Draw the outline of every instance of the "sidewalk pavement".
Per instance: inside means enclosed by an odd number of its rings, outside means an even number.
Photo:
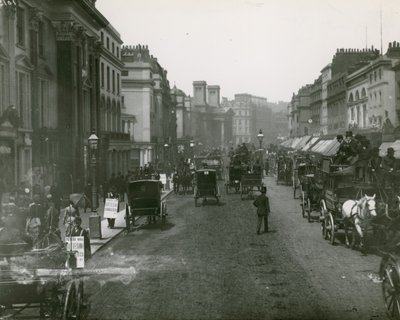
[[[100,240],[99,238],[90,239],[91,247],[91,251],[92,255],[94,254],[114,238],[125,230],[126,226],[125,219],[125,206],[126,202],[120,202],[119,207],[121,210],[118,212],[114,227],[114,229],[108,228],[108,223],[107,219],[103,217],[104,209],[104,202],[100,201],[99,207],[96,213],[101,216],[101,232],[102,236]],[[82,228],[89,228],[89,217],[94,213],[90,212],[84,213],[82,209],[80,209],[81,213],[82,223]],[[60,228],[62,236],[64,237],[65,229],[62,223],[65,213],[65,209],[61,210]],[[161,200],[163,200],[170,195],[173,190],[166,190],[161,193]],[[136,220],[140,218],[137,216]]]

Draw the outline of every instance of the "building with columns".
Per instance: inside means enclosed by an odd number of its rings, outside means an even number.
[[[119,35],[110,25],[108,21],[95,7],[95,0],[48,1],[30,0],[21,0],[17,2],[3,2],[0,12],[0,91],[0,149],[1,185],[11,186],[16,185],[31,187],[36,192],[41,192],[45,186],[58,181],[63,193],[82,192],[84,185],[91,180],[91,157],[88,138],[93,131],[100,137],[96,153],[97,167],[96,177],[106,178],[103,174],[108,160],[103,151],[108,150],[107,138],[101,134],[109,129],[113,131],[110,140],[126,142],[129,136],[122,134],[120,118],[101,113],[106,110],[108,100],[112,110],[114,100],[114,110],[118,109],[118,71],[122,65],[117,56],[117,48],[121,43]],[[101,87],[100,59],[110,67],[110,89]],[[104,48],[101,38],[101,32],[110,36],[110,48]],[[112,69],[115,75],[114,88],[112,86]],[[113,123],[113,128],[104,126],[109,122]],[[114,42],[114,54],[112,50],[112,42]]]
[[[193,94],[192,103],[191,122],[193,137],[197,142],[201,142],[205,147],[212,148],[227,148],[232,140],[232,122],[233,112],[231,109],[225,110],[220,103],[220,86],[207,86],[206,81],[193,81]]]

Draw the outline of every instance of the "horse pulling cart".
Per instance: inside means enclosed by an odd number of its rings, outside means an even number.
[[[71,268],[71,252],[60,246],[50,246],[44,249],[36,250],[30,250],[28,243],[19,242],[19,243],[0,244],[0,256],[1,260],[0,271],[0,318],[14,318],[19,317],[61,319],[79,319],[83,308],[83,279],[76,275]]]
[[[235,193],[239,193],[240,189],[240,184],[243,171],[244,171],[241,165],[230,165],[228,169],[228,176],[225,177],[225,182],[226,192],[228,195],[232,188],[233,189]]]
[[[312,212],[320,212],[320,208],[322,193],[323,186],[319,182],[314,174],[306,174],[302,176],[301,181],[300,187],[301,193],[301,202],[302,214],[303,218],[307,217],[308,222],[312,222]]]
[[[161,219],[161,224],[165,225],[166,221],[167,211],[166,204],[161,199],[161,186],[159,180],[138,180],[129,183],[127,191],[128,197],[128,202],[126,205],[125,213],[126,229],[128,233],[135,224],[136,217],[147,217],[147,223],[155,223],[157,218]]]
[[[292,183],[293,165],[293,160],[288,157],[281,157],[278,159],[277,166],[277,178],[276,183],[277,185],[281,182],[285,184],[285,185],[289,185]]]
[[[203,204],[207,202],[207,198],[211,197],[216,199],[217,206],[219,203],[220,194],[219,189],[217,182],[217,175],[216,170],[208,169],[203,169],[201,170],[197,170],[195,174],[195,179],[196,183],[194,188],[194,192],[195,206],[198,207],[198,199],[203,198]]]
[[[325,187],[321,203],[321,227],[323,237],[328,240],[331,244],[335,244],[335,238],[337,233],[340,229],[344,229],[345,233],[345,243],[349,247],[348,232],[349,227],[353,229],[352,246],[354,248],[356,237],[360,236],[360,246],[363,247],[363,240],[364,236],[363,229],[367,232],[376,216],[381,213],[380,209],[386,207],[385,199],[383,199],[379,187],[372,181],[366,181],[362,182],[354,180],[354,167],[347,165],[332,165],[329,159],[323,159],[322,170],[325,174]]]
[[[249,196],[253,194],[253,191],[260,191],[262,186],[264,186],[263,182],[262,181],[262,174],[260,173],[243,173],[241,177],[241,184],[240,182],[241,190],[241,200],[245,200],[245,196],[246,194],[249,199]]]

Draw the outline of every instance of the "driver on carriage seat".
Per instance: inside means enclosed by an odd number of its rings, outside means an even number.
[[[387,150],[387,155],[383,158],[381,163],[381,167],[384,171],[383,178],[383,185],[385,188],[389,187],[389,188],[393,187],[396,181],[396,177],[395,174],[398,169],[399,171],[399,167],[396,159],[394,156],[394,150],[391,146]]]

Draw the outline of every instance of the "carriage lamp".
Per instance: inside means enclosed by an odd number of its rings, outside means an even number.
[[[264,136],[261,129],[260,129],[258,134],[257,137],[258,141],[259,139],[260,149],[262,149],[262,143]]]
[[[90,234],[91,238],[100,238],[100,240],[102,236],[101,231],[101,217],[98,215],[97,210],[98,198],[96,178],[96,168],[97,164],[96,153],[97,152],[99,139],[93,129],[92,134],[88,137],[88,143],[91,153],[91,163],[90,163],[92,170],[92,196],[91,207],[93,214],[89,218],[90,230]]]

